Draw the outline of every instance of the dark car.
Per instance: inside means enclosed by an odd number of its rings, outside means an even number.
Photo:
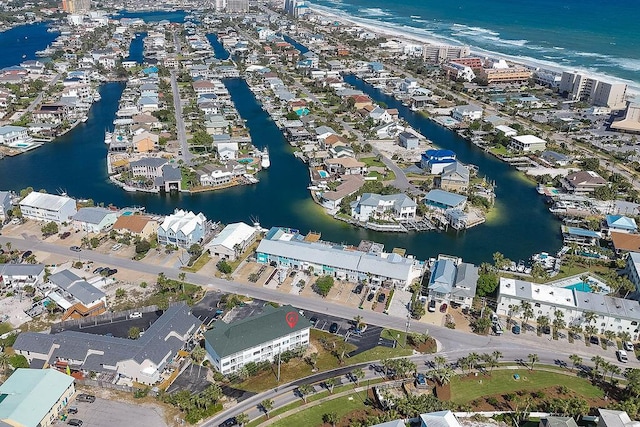
[[[338,324],[335,322],[334,322],[330,325],[329,332],[332,333],[337,333],[337,332],[339,328]]]
[[[22,259],[25,259],[32,255],[34,253],[30,250],[25,251],[22,255]]]
[[[597,336],[593,335],[592,335],[589,340],[590,343],[596,345],[600,344],[599,338]]]
[[[119,271],[116,269],[107,269],[106,274],[107,278],[109,276],[111,276],[117,273]]]
[[[102,272],[102,271],[106,269],[106,267],[100,267],[96,268],[93,272],[93,274],[98,274]]]
[[[72,418],[67,421],[67,424],[72,426],[79,427],[83,425],[83,421],[79,419],[76,419]]]
[[[310,323],[315,327],[317,325],[318,319],[316,316],[314,316],[310,318]]]
[[[386,298],[386,294],[382,293],[380,293],[379,295],[378,293],[377,301],[380,303],[384,302]]]
[[[232,417],[225,420],[225,421],[220,424],[219,423],[219,427],[230,427],[235,426],[238,424],[236,418],[234,417]]]
[[[67,412],[70,414],[76,414],[78,411],[77,407],[73,406],[71,406],[67,408]]]
[[[428,311],[431,312],[435,312],[436,308],[436,302],[435,300],[431,300],[428,305]]]
[[[545,326],[541,328],[542,332],[545,334],[549,335],[551,333],[551,329],[550,326]]]
[[[375,296],[375,294],[374,293],[370,293],[367,297],[367,301],[372,301]]]
[[[440,307],[440,312],[442,313],[446,313],[448,307],[446,303],[443,303]]]
[[[84,394],[79,394],[76,399],[79,402],[84,402],[91,403],[95,402],[95,398],[96,399],[94,395],[85,394],[83,393]]]
[[[515,323],[512,327],[512,333],[517,335],[521,333],[521,329],[520,325],[516,324]]]
[[[77,246],[72,246],[71,245],[70,250],[76,252],[80,252],[81,250],[81,248]]]
[[[363,290],[364,286],[362,284],[358,284],[354,289],[354,293],[359,294],[361,294]]]
[[[69,237],[71,234],[71,233],[67,231],[67,232],[62,233],[60,236],[61,239],[65,239]]]

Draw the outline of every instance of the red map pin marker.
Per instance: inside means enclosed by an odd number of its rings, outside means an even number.
[[[285,319],[290,328],[294,328],[297,323],[299,319],[299,315],[296,311],[292,311],[287,313]]]

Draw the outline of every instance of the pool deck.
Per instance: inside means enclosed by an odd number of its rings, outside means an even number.
[[[566,278],[546,283],[547,285],[556,287],[567,288],[584,282],[581,277],[584,274],[579,274]],[[595,277],[591,274],[587,274],[587,282],[597,285],[600,289],[604,290],[600,293],[610,293],[610,287],[605,283],[601,280]]]

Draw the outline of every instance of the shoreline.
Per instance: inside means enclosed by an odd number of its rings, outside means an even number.
[[[398,29],[390,28],[390,23],[370,18],[359,17],[345,14],[340,15],[327,9],[326,7],[310,3],[309,7],[314,13],[369,30],[380,35],[398,38],[404,41],[435,45],[444,44],[463,46],[467,44],[446,36],[424,36],[404,29],[401,27],[411,27],[405,24]],[[578,72],[602,80],[614,83],[623,83],[627,85],[627,96],[632,100],[640,95],[640,82],[630,80],[600,72],[596,72],[580,66],[566,67],[553,62],[525,56],[517,56],[496,51],[487,50],[469,44],[472,55],[496,57],[505,59],[511,62],[529,67],[542,69],[562,73],[563,71]],[[417,32],[419,28],[413,27]]]

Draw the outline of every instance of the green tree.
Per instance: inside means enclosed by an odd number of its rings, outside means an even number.
[[[41,229],[43,236],[50,236],[58,233],[59,229],[58,225],[55,222],[51,221],[42,226]]]
[[[530,370],[534,370],[535,363],[539,361],[539,357],[538,354],[534,353],[532,353],[528,355],[528,359],[531,365],[530,368]]]
[[[131,339],[138,339],[140,336],[140,329],[137,327],[133,326],[129,328],[128,333],[128,337]]]
[[[582,357],[576,354],[571,354],[569,357],[569,358],[573,364],[574,367],[576,368],[581,365],[582,365],[583,361]]]
[[[135,251],[137,254],[141,254],[146,253],[151,249],[151,245],[150,242],[145,239],[143,239],[136,243],[135,247]]]
[[[322,419],[324,423],[327,423],[332,425],[332,427],[335,427],[337,422],[339,421],[339,418],[336,412],[333,412],[329,413],[323,414]]]
[[[265,399],[261,401],[260,405],[262,409],[265,413],[268,419],[269,417],[269,412],[273,409],[273,405],[274,403],[272,399]]]
[[[23,368],[29,368],[29,363],[25,356],[17,354],[15,354],[10,357],[8,362],[14,369]]]
[[[497,288],[499,283],[498,275],[493,272],[487,272],[489,273],[480,274],[477,283],[477,296],[485,296],[493,294]]]
[[[218,270],[224,274],[230,274],[232,271],[232,267],[227,261],[223,259],[218,262],[216,266]]]
[[[356,384],[359,385],[360,381],[361,380],[365,377],[365,373],[362,368],[355,368],[351,373],[352,375],[355,379],[356,380]]]
[[[122,288],[117,288],[115,292],[116,299],[117,298],[123,298],[125,295],[126,297],[126,290]]]
[[[323,382],[329,391],[331,395],[337,383],[337,379],[335,378],[330,378],[326,380]]]
[[[245,425],[245,424],[249,422],[249,416],[245,413],[241,413],[237,415],[236,416],[236,421],[241,427]]]
[[[303,399],[305,403],[307,403],[307,399],[309,395],[315,391],[315,389],[312,385],[308,384],[302,384],[298,387],[298,391],[300,395]]]
[[[191,357],[193,361],[197,364],[201,364],[204,360],[206,356],[206,350],[198,344],[193,350],[191,353]]]
[[[333,277],[329,276],[321,276],[316,280],[315,284],[315,288],[318,293],[324,297],[328,295],[331,289],[334,285],[334,281]]]

